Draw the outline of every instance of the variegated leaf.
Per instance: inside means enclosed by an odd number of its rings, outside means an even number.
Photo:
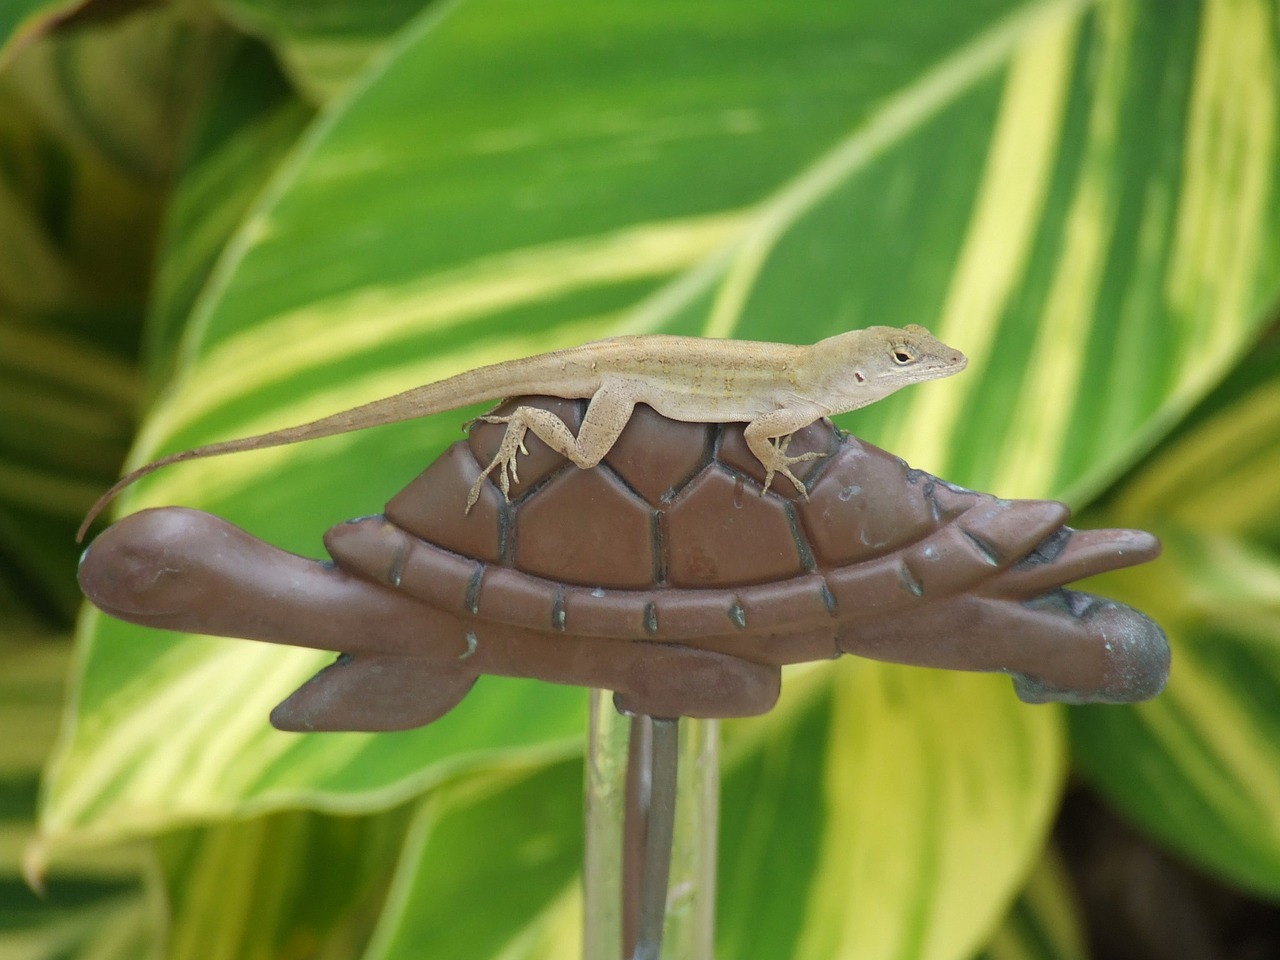
[[[1054,849],[1050,847],[1029,878],[1019,898],[978,958],[982,960],[1087,960],[1089,954],[1079,909],[1071,881]]]
[[[725,746],[719,955],[812,958],[960,958],[970,956],[984,943],[1015,896],[1038,854],[1056,806],[1064,768],[1061,717],[1056,710],[1028,710],[996,679],[854,661],[841,662],[830,687],[813,671],[792,689],[767,724],[737,721]]]
[[[1128,0],[909,4],[893,14],[849,4],[668,3],[629,12],[606,2],[536,5],[477,0],[431,9],[310,125],[222,255],[192,313],[169,385],[149,416],[134,458],[294,423],[476,365],[616,333],[662,331],[806,342],[860,324],[923,322],[971,355],[971,371],[850,415],[845,425],[947,478],[1010,496],[1088,496],[1112,482],[1232,367],[1275,301],[1279,275],[1275,5],[1258,0],[1154,5]],[[773,872],[808,892],[797,904],[760,906],[733,934],[809,955],[962,956],[979,948],[1035,859],[1063,763],[1047,745],[1057,714],[1018,706],[1002,683],[865,665],[837,673],[816,667],[790,712],[751,722],[741,769],[757,769],[771,736],[791,743],[810,780],[782,785],[845,817],[752,819],[753,796],[726,792],[727,851],[769,849]],[[494,756],[555,757],[580,727],[581,699],[558,689],[488,679],[447,719],[423,732],[383,737],[288,737],[266,730],[265,711],[323,658],[227,641],[157,635],[88,616],[82,634],[84,663],[74,722],[51,780],[43,826],[51,843],[160,831],[172,823],[307,803],[331,809],[377,810]],[[156,475],[121,507],[178,502],[210,508],[285,548],[315,553],[326,525],[377,508],[453,438],[466,411],[323,443],[186,466]],[[840,851],[911,851],[885,888],[884,916],[843,917],[842,884],[865,884],[866,866],[839,860]],[[899,795],[863,775],[871,770],[919,805],[945,803],[946,836],[907,817],[875,822]],[[950,890],[960,856],[985,852],[989,891]],[[1006,806],[1002,820],[969,806],[972,767],[992,774],[981,786]],[[972,716],[993,744],[984,754],[962,732]],[[928,746],[934,766],[911,764],[907,745]],[[873,740],[880,728],[897,732],[897,757]],[[802,714],[823,745],[792,736]],[[848,677],[902,677],[865,691]],[[910,776],[936,777],[927,795]],[[931,690],[927,705],[901,691]]]
[[[1249,357],[1241,380],[1252,387],[1223,389],[1190,427],[1148,461],[1099,516],[1104,521],[1148,526],[1164,537],[1165,555],[1159,563],[1108,577],[1100,587],[1156,613],[1170,634],[1176,660],[1168,689],[1155,701],[1122,711],[1073,711],[1072,728],[1081,765],[1113,802],[1162,841],[1235,883],[1273,897],[1280,894],[1280,624],[1280,344],[1274,334]]]
[[[518,960],[571,957],[581,948],[581,905],[577,879],[582,860],[581,767],[576,763],[557,763],[533,773],[474,778],[443,789],[422,805],[410,830],[381,921],[363,960],[410,960],[421,957],[448,956]]]

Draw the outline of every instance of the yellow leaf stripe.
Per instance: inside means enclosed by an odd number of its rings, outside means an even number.
[[[310,650],[184,636],[181,643],[165,638],[166,652],[93,716],[97,730],[92,751],[68,749],[77,741],[74,729],[66,730],[49,779],[53,787],[43,806],[41,833],[51,844],[74,832],[79,840],[93,842],[151,828],[156,807],[168,810],[174,823],[207,815],[210,798],[245,790],[296,744],[294,738],[268,729],[261,718],[332,655]],[[127,782],[134,801],[105,823],[94,815],[123,782]],[[327,741],[326,763],[341,765],[343,756],[360,745],[361,736],[336,736]]]
[[[1205,798],[1222,818],[1239,820],[1233,832],[1270,848],[1274,855],[1280,854],[1280,774],[1275,745],[1235,691],[1226,685],[1229,678],[1195,664],[1194,651],[1183,645],[1177,650],[1181,661],[1174,681],[1160,697],[1138,708],[1139,719],[1175,763],[1188,790]],[[1212,718],[1212,722],[1194,722],[1199,718]]]
[[[1081,0],[1058,0],[1030,5],[1003,20],[952,55],[901,92],[888,100],[867,124],[855,130],[819,160],[761,204],[747,233],[737,241],[735,258],[724,280],[703,333],[711,337],[732,337],[751,290],[776,243],[801,216],[830,195],[842,183],[974,86],[975,82],[999,68],[1031,36],[1058,23],[1087,4]]]
[[[267,320],[213,347],[167,395],[143,433],[137,449],[149,452],[176,430],[237,397],[247,396],[266,385],[373,350],[381,352],[397,343],[515,307],[555,299],[586,288],[666,276],[702,259],[736,230],[743,216],[732,212],[659,223],[641,224],[610,234],[503,253],[418,282],[392,287],[362,288]],[[445,366],[455,373],[463,364],[476,365],[470,349],[465,357],[450,357]],[[427,382],[422,376],[405,385]]]
[[[1209,419],[1157,457],[1125,491],[1114,507],[1115,514],[1134,524],[1166,524],[1172,521],[1193,529],[1213,530],[1223,534],[1245,534],[1280,509],[1280,490],[1274,480],[1280,473],[1280,382],[1269,382]]]
[[[558,325],[552,333],[518,334],[504,331],[483,341],[470,341],[455,351],[439,353],[427,360],[411,358],[396,366],[385,366],[363,377],[332,381],[328,387],[273,406],[263,414],[239,422],[229,436],[251,435],[307,421],[331,412],[351,407],[373,398],[392,395],[419,384],[436,381],[469,368],[577,344],[600,335],[601,328],[614,318],[596,316]],[[121,513],[144,505],[175,502],[202,503],[214,498],[227,498],[256,484],[283,464],[330,457],[357,439],[349,433],[310,444],[271,448],[213,460],[199,460],[150,476],[122,496],[117,508]],[[142,433],[137,451],[155,450],[167,432],[162,425],[149,423]],[[194,392],[203,396],[205,384],[191,381]],[[461,439],[462,417],[457,417],[455,439]],[[209,403],[217,403],[220,397],[210,390]],[[138,463],[148,457],[135,455]],[[171,423],[166,410],[164,423]]]
[[[1185,151],[1186,155],[1166,296],[1177,314],[1197,321],[1180,331],[1179,342],[1185,344],[1187,358],[1200,361],[1183,366],[1184,384],[1200,392],[1235,352],[1241,326],[1249,322],[1254,293],[1250,281],[1271,231],[1266,219],[1276,168],[1275,129],[1280,79],[1273,38],[1276,29],[1274,7],[1263,0],[1203,3],[1200,47],[1197,54]]]
[[[1011,899],[1040,846],[1056,803],[1065,760],[1059,711],[1027,711],[1008,690],[1004,679],[846,660],[836,668],[829,757],[824,767],[825,820],[823,852],[810,888],[807,919],[795,956],[876,960],[902,957],[935,958],[967,956],[979,947]],[[909,909],[884,910],[884,904],[911,905]]]
[[[1122,92],[1133,44],[1134,8],[1123,1],[1098,7],[1101,31],[1097,87],[1088,127],[1088,142],[1080,182],[1067,217],[1065,241],[1044,309],[1003,454],[996,487],[1007,497],[1042,496],[1051,490],[1058,463],[1057,456],[1072,420],[1074,398],[1085,375],[1085,356],[1115,221],[1116,184],[1112,178]]]
[[[1000,318],[1017,281],[1023,274],[1052,174],[1052,165],[1057,154],[1066,99],[1071,86],[1078,19],[1061,17],[1020,48],[1012,60],[976,201],[935,332],[943,341],[962,344],[974,372],[946,383],[946,390],[917,389],[907,421],[929,429],[909,431],[895,450],[915,465],[945,475],[949,443],[967,398],[983,383],[978,373],[986,369],[997,346]]]

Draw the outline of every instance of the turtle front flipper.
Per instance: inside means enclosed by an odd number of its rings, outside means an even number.
[[[1027,602],[962,594],[893,616],[842,625],[838,638],[840,651],[874,659],[942,669],[1005,673],[1011,676],[1020,699],[1030,703],[1132,703],[1152,698],[1163,688],[1170,668],[1170,649],[1164,633],[1150,618],[1125,605],[1081,592],[1059,588]]]
[[[1063,589],[1026,606],[1073,620],[1085,635],[1073,645],[1076,650],[1092,648],[1099,667],[1091,681],[1063,683],[1058,677],[1060,670],[1031,668],[1028,672],[1012,671],[1015,692],[1026,703],[1117,704],[1140,702],[1156,696],[1164,687],[1170,670],[1171,652],[1167,638],[1159,626],[1143,613],[1118,602],[1075,591]]]
[[[411,729],[434,722],[458,704],[474,686],[476,673],[437,660],[387,656],[342,654],[335,662],[318,673],[274,709],[270,716],[271,724],[281,730],[295,732],[348,731],[381,732]]]

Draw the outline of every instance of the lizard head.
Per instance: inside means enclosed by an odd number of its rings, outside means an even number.
[[[890,377],[900,376],[907,382],[935,379],[958,373],[967,367],[967,358],[962,352],[939,341],[924,327],[911,323],[902,329],[881,328],[886,349],[882,351],[881,365]]]
[[[968,360],[962,352],[941,342],[922,326],[912,324],[902,328],[875,326],[838,335],[817,345],[818,355],[836,359],[840,383],[832,386],[845,396],[853,409],[882,398],[909,384],[950,376],[965,369]]]

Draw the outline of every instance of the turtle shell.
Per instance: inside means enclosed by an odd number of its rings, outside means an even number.
[[[957,487],[907,465],[903,460],[819,421],[794,434],[788,453],[817,452],[819,458],[797,465],[807,498],[784,479],[762,495],[763,468],[746,446],[742,424],[679,424],[641,405],[599,468],[581,470],[530,435],[509,504],[490,482],[469,514],[463,511],[468,490],[497,450],[504,426],[478,422],[467,441],[457,443],[389,503],[384,516],[356,520],[331,530],[325,544],[341,565],[462,617],[556,634],[689,643],[779,664],[841,653],[839,625],[851,619],[861,625],[976,590],[1004,598],[1028,598],[1084,574],[1147,560],[1159,550],[1154,537],[1137,531],[1112,531],[1121,537],[1079,539],[1069,551],[1068,507],[1052,501],[1009,501]],[[585,406],[582,402],[519,397],[498,410],[533,404],[554,412],[576,431]],[[1049,580],[1035,574],[1049,556],[1058,561]],[[763,635],[769,642],[754,655],[744,638]]]

